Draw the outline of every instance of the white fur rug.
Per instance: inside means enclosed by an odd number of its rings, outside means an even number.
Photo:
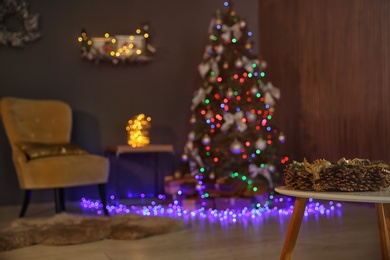
[[[41,218],[21,218],[15,220],[7,227],[0,232],[0,252],[38,244],[58,246],[79,244],[96,241],[104,239],[131,240],[153,236],[181,230],[186,227],[184,222],[176,219],[161,217],[150,217],[133,214],[127,214],[115,215],[110,217],[96,216],[87,216],[63,213],[51,217]]]

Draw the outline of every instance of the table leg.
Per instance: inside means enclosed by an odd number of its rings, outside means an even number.
[[[292,256],[299,232],[303,217],[308,198],[303,198],[297,197],[295,201],[293,213],[290,221],[288,229],[283,248],[280,260],[288,260],[292,259]]]
[[[382,255],[382,259],[390,259],[390,239],[389,235],[390,219],[390,204],[376,203],[377,216],[378,220],[378,224],[380,240],[381,249]]]

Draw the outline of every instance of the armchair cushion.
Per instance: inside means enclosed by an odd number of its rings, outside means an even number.
[[[18,145],[25,154],[29,160],[36,159],[44,157],[56,156],[79,155],[87,154],[87,151],[86,151],[77,145],[72,143],[60,144],[53,144],[33,143],[22,143]]]

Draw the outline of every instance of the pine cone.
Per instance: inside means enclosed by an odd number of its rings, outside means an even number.
[[[381,162],[372,162],[366,159],[357,159],[349,160],[342,158],[336,163],[331,163],[325,160],[316,160],[310,165],[305,159],[303,163],[294,162],[286,166],[284,173],[284,177],[286,185],[288,188],[296,190],[317,191],[377,191],[381,189],[388,188],[390,185],[390,171],[388,170],[389,166]]]

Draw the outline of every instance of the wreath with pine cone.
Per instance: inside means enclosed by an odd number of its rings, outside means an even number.
[[[7,46],[18,47],[23,47],[27,43],[34,41],[41,37],[38,26],[38,21],[39,15],[29,13],[27,5],[25,2],[18,3],[16,0],[4,0],[0,2],[0,44]]]
[[[357,158],[350,160],[342,158],[334,164],[326,160],[316,160],[312,163],[309,163],[306,159],[302,162],[294,162],[287,165],[284,171],[284,179],[287,187],[294,190],[317,191],[376,191],[389,188],[390,184],[390,176],[389,165],[380,161],[376,161],[372,162],[367,159],[359,159]]]

